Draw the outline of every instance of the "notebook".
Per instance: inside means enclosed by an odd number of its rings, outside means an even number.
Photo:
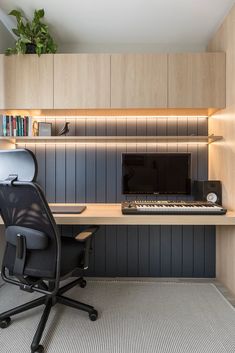
[[[72,205],[51,205],[50,208],[52,212],[52,213],[56,214],[60,213],[61,214],[79,214],[83,212],[86,208],[86,206]]]

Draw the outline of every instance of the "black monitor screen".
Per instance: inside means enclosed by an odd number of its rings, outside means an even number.
[[[190,194],[191,190],[191,155],[188,153],[124,153],[122,156],[122,188],[123,194]]]

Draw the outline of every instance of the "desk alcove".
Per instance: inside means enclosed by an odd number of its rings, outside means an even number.
[[[228,211],[226,215],[159,215],[143,215],[139,216],[123,215],[121,211],[121,204],[93,203],[85,204],[86,210],[80,214],[71,214],[67,213],[54,215],[57,225],[61,227],[62,235],[70,236],[75,233],[73,227],[92,224],[101,226],[95,238],[94,255],[91,267],[90,274],[114,276],[122,275],[127,276],[164,276],[209,277],[214,277],[214,268],[215,226],[228,226],[235,225],[235,212]],[[60,203],[66,210],[66,206],[75,205],[70,203]],[[0,226],[4,222],[0,218]]]
[[[88,273],[93,276],[122,276],[189,277],[215,277],[215,242],[216,224],[234,222],[233,216],[176,216],[139,216],[122,216],[120,202],[127,198],[121,191],[121,153],[126,152],[190,152],[192,157],[192,179],[208,179],[208,173],[208,123],[208,119],[204,117],[140,117],[136,118],[120,117],[88,117],[66,118],[47,117],[45,121],[52,122],[54,135],[64,124],[65,120],[70,121],[70,136],[81,136],[85,139],[89,136],[137,136],[135,143],[128,143],[127,139],[120,143],[94,143],[90,144],[76,143],[69,144],[43,141],[40,145],[35,141],[25,139],[19,147],[26,147],[35,153],[39,165],[38,182],[44,190],[48,201],[52,203],[78,203],[87,205],[87,210],[80,215],[54,215],[63,236],[74,234],[76,228],[83,224],[99,224],[100,228],[94,240],[94,248]],[[161,143],[144,141],[138,141],[138,136],[176,136],[174,143],[167,143],[167,139]],[[205,142],[199,143],[196,136],[205,136]],[[180,144],[182,136],[188,136],[187,140]]]

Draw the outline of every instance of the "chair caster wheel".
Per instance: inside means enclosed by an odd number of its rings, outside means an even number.
[[[33,349],[31,349],[31,353],[44,353],[44,347],[42,345],[38,345],[37,348]]]
[[[87,284],[86,280],[82,279],[79,284],[81,288],[85,288]]]
[[[9,317],[6,318],[0,321],[0,328],[4,329],[8,327],[11,323],[11,318]]]
[[[98,316],[98,312],[94,309],[90,314],[89,312],[89,317],[91,321],[96,321]]]

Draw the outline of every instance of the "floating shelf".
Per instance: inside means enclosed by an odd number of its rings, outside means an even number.
[[[208,136],[196,136],[191,136],[63,136],[49,136],[27,137],[1,137],[0,142],[8,142],[16,145],[23,144],[142,144],[204,144],[208,144],[212,143],[216,141],[222,140],[222,136],[216,136],[212,135]]]

